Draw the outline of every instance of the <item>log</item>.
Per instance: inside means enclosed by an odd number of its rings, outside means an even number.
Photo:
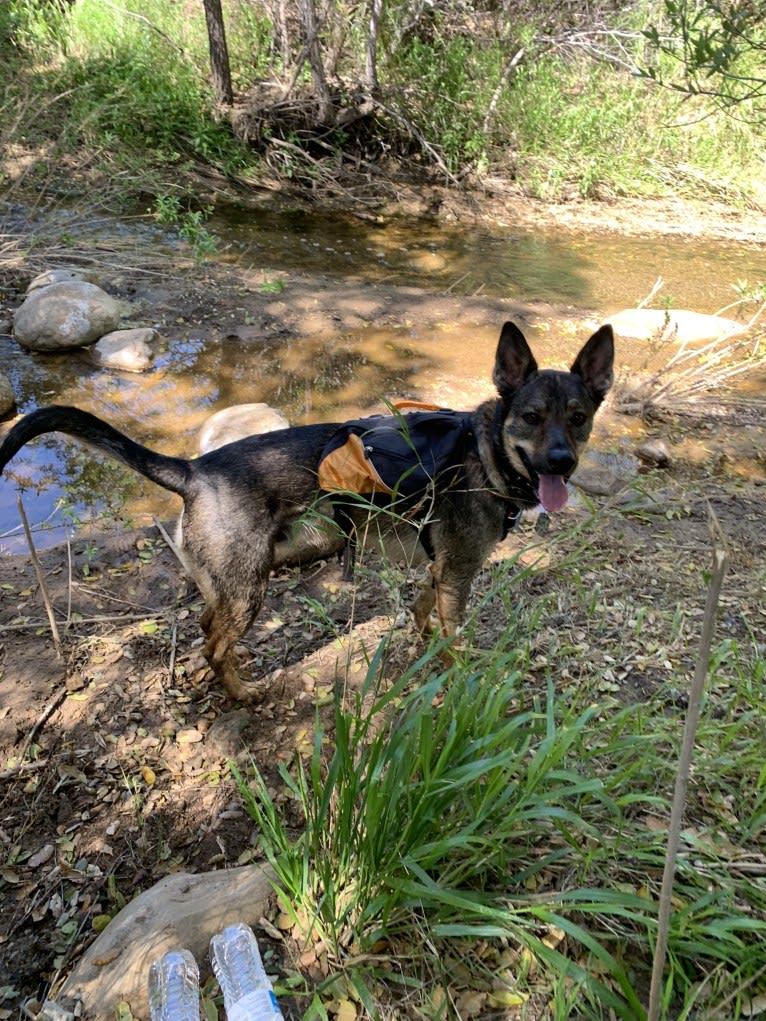
[[[123,908],[91,945],[64,984],[54,1002],[64,1010],[72,1009],[79,1000],[82,1019],[93,1021],[113,1021],[117,1004],[127,1002],[135,1018],[148,1019],[148,977],[151,964],[169,950],[185,947],[196,957],[203,979],[210,971],[208,952],[210,938],[226,926],[241,921],[254,927],[266,913],[272,891],[269,867],[249,865],[233,869],[201,874],[180,873],[167,876]]]

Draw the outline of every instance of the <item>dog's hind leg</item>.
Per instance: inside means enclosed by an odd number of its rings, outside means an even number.
[[[219,596],[213,605],[209,603],[200,621],[207,638],[203,655],[231,698],[242,701],[251,701],[254,692],[240,678],[234,646],[247,633],[262,605],[265,596],[268,577],[251,579],[246,597]]]
[[[211,668],[231,698],[246,701],[253,699],[253,691],[239,676],[234,648],[251,626],[264,601],[272,558],[276,527],[262,507],[245,506],[245,514],[239,494],[220,485],[197,493],[195,500],[188,500],[177,534],[177,543],[183,564],[198,586],[207,606],[199,622],[207,638],[203,653]]]

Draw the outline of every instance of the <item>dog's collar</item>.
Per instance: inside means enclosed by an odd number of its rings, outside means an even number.
[[[505,539],[511,531],[515,529],[521,517],[522,509],[509,501],[507,507],[503,523],[503,530],[502,539]]]
[[[496,399],[492,428],[492,448],[496,461],[497,466],[505,491],[502,497],[514,503],[517,509],[516,517],[508,528],[513,527],[520,513],[518,505],[531,507],[536,505],[538,501],[537,492],[531,481],[522,475],[510,462],[503,440],[503,425],[506,415],[506,408],[502,399]],[[508,518],[512,518],[513,514],[509,507]]]

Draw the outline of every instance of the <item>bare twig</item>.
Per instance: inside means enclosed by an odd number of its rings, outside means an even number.
[[[376,106],[398,122],[418,143],[449,182],[459,188],[459,181],[449,169],[438,151],[426,138],[416,125],[394,108],[386,105],[376,99]]]
[[[19,755],[19,759],[23,761],[27,753],[32,742],[42,727],[58,708],[67,696],[67,690],[65,686],[62,687],[45,707],[29,732]]]
[[[525,56],[525,47],[521,47],[508,61],[503,69],[502,73],[487,108],[482,127],[482,131],[486,135],[488,131],[502,92],[511,73],[519,64]]]
[[[661,289],[664,285],[664,280],[660,275],[656,280],[649,292],[636,307],[639,309],[646,307],[648,304]]]
[[[459,277],[446,289],[445,293],[449,294],[456,287],[466,279],[470,276],[471,271],[469,270],[464,273]]]
[[[747,1000],[743,995],[748,988],[752,989],[757,987],[757,983],[761,976],[766,975],[766,963],[754,974],[745,979],[738,985],[712,1010],[705,1015],[705,1021],[710,1018],[714,1017],[719,1018],[725,1016],[724,1011],[734,999],[742,997],[743,1003],[743,1007],[747,1004]]]
[[[68,626],[71,620],[72,598],[73,581],[72,562],[72,556],[71,543],[69,537],[67,537],[67,568],[68,572],[67,591],[67,604],[66,621]]]
[[[720,593],[728,561],[728,547],[713,509],[709,505],[708,509],[713,551],[713,562],[694,677],[692,681],[672,804],[662,885],[660,892],[656,942],[651,981],[647,1021],[658,1021],[662,991],[662,981],[667,949],[671,904],[677,856],[688,781],[705,682],[707,677],[710,651]]]
[[[174,618],[172,625],[171,638],[171,646],[168,672],[171,685],[175,680],[175,665],[177,646],[177,620]]]
[[[105,623],[126,623],[138,620],[144,620],[156,617],[168,617],[173,611],[169,609],[148,609],[140,613],[129,613],[114,615],[103,615],[79,618],[70,625],[85,625]],[[39,628],[43,622],[39,620],[29,620],[12,624],[0,625],[0,633],[22,631]]]
[[[163,539],[181,564],[183,565],[184,563],[180,550],[170,535],[157,517],[153,515],[152,519],[153,523],[160,533]]]
[[[31,531],[20,495],[17,499],[17,508],[22,521],[33,565],[50,625],[53,642],[58,658],[63,660],[63,649],[51,602],[38,556],[34,544]]]
[[[14,766],[0,772],[0,781],[11,779],[23,774],[36,771],[45,767],[48,763],[48,759],[43,759],[32,762],[21,762]]]

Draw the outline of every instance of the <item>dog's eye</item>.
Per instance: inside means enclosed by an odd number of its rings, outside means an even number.
[[[522,417],[525,423],[532,426],[539,425],[542,421],[542,416],[538,413],[533,411],[529,411],[522,414]]]
[[[579,411],[572,414],[570,420],[571,424],[576,427],[584,425],[588,417],[582,412]]]

